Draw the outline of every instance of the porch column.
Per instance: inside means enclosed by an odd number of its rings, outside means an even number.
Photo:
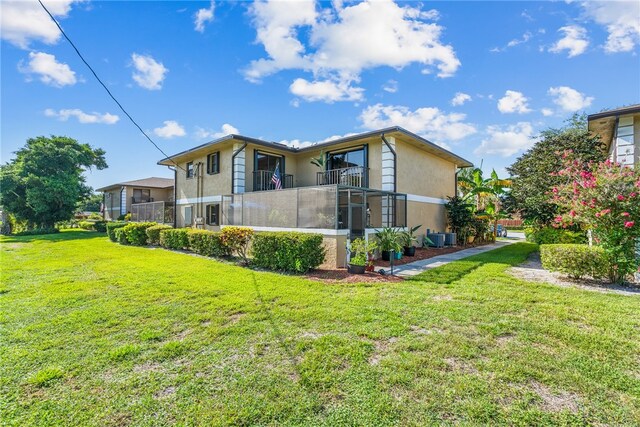
[[[232,179],[233,179],[233,194],[240,194],[245,192],[245,156],[246,148],[243,148],[244,143],[235,143],[233,147],[233,152],[242,149],[235,157],[233,161],[233,165],[234,171]]]
[[[381,169],[381,183],[382,181],[381,190],[393,192],[395,189],[395,172],[394,154],[384,142],[382,144]],[[383,226],[392,226],[394,215],[392,201],[387,197],[383,197],[381,201],[382,203],[382,222]],[[396,142],[394,137],[386,137],[387,141],[395,152]]]

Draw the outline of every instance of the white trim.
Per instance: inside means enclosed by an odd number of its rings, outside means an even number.
[[[301,228],[279,227],[275,227],[253,226],[242,225],[241,227],[245,227],[253,229],[255,231],[291,232],[314,233],[336,236],[341,235],[347,235],[349,232],[349,230],[343,229],[338,230],[334,229],[310,228]],[[231,227],[233,225],[221,225],[220,228]]]
[[[447,203],[447,200],[443,199],[417,195],[411,194],[407,194],[407,201],[435,204],[439,204],[443,205]]]
[[[221,195],[218,195],[214,196],[208,196],[200,198],[188,198],[180,199],[176,200],[175,204],[180,205],[193,204],[201,202],[205,203],[216,202],[220,202],[222,201],[222,197]]]

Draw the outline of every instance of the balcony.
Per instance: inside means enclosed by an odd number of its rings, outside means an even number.
[[[159,201],[159,202],[136,203],[131,206],[131,221],[136,222],[152,222],[172,224],[174,221],[174,206],[172,202]]]
[[[276,189],[275,184],[272,180],[274,172],[270,171],[262,170],[258,170],[253,172],[253,191],[263,191],[274,190]],[[293,175],[289,174],[281,174],[281,180],[282,188],[285,189],[293,188]]]
[[[355,187],[361,187],[368,188],[368,168],[360,166],[353,166],[345,168],[326,170],[328,171],[317,172],[316,183],[318,185],[339,185]]]
[[[145,203],[154,202],[154,199],[150,197],[142,196],[144,197],[136,197],[134,196],[131,198],[132,204],[136,204]]]

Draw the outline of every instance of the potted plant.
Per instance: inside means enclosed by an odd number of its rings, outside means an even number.
[[[397,253],[402,251],[402,246],[398,242],[400,235],[400,233],[398,229],[390,227],[385,227],[380,230],[376,230],[376,237],[378,240],[378,245],[381,252],[382,260],[386,261],[390,261],[390,253],[393,249]]]
[[[413,244],[418,242],[418,240],[414,233],[422,226],[418,225],[407,230],[400,232],[400,240],[403,246],[404,255],[414,257],[416,248]]]
[[[350,258],[348,268],[349,273],[356,274],[364,274],[367,266],[370,262],[371,256],[377,246],[375,242],[368,242],[361,238],[352,240],[349,250],[350,252]]]

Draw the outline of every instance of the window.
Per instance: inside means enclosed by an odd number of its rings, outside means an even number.
[[[206,223],[207,225],[218,226],[219,224],[219,215],[220,205],[218,204],[210,204],[206,206]]]
[[[150,190],[148,189],[133,189],[133,203],[144,203],[152,201],[150,195]]]
[[[194,167],[193,162],[188,162],[186,165],[186,178],[193,178],[194,174]]]
[[[193,209],[192,206],[186,206],[184,209],[184,226],[191,226],[192,224],[193,219],[192,214]]]
[[[360,167],[367,168],[367,163],[366,165],[367,158],[366,147],[360,147],[354,150],[339,152],[331,152],[327,154],[327,170],[340,169],[354,167]]]
[[[279,163],[280,174],[284,174],[284,156],[277,155],[256,151],[255,156],[255,161],[254,170],[259,171],[266,171],[273,172],[277,164]]]
[[[216,153],[212,153],[207,156],[207,173],[210,174],[215,174],[219,173],[219,163],[220,153],[218,152],[214,152]]]

